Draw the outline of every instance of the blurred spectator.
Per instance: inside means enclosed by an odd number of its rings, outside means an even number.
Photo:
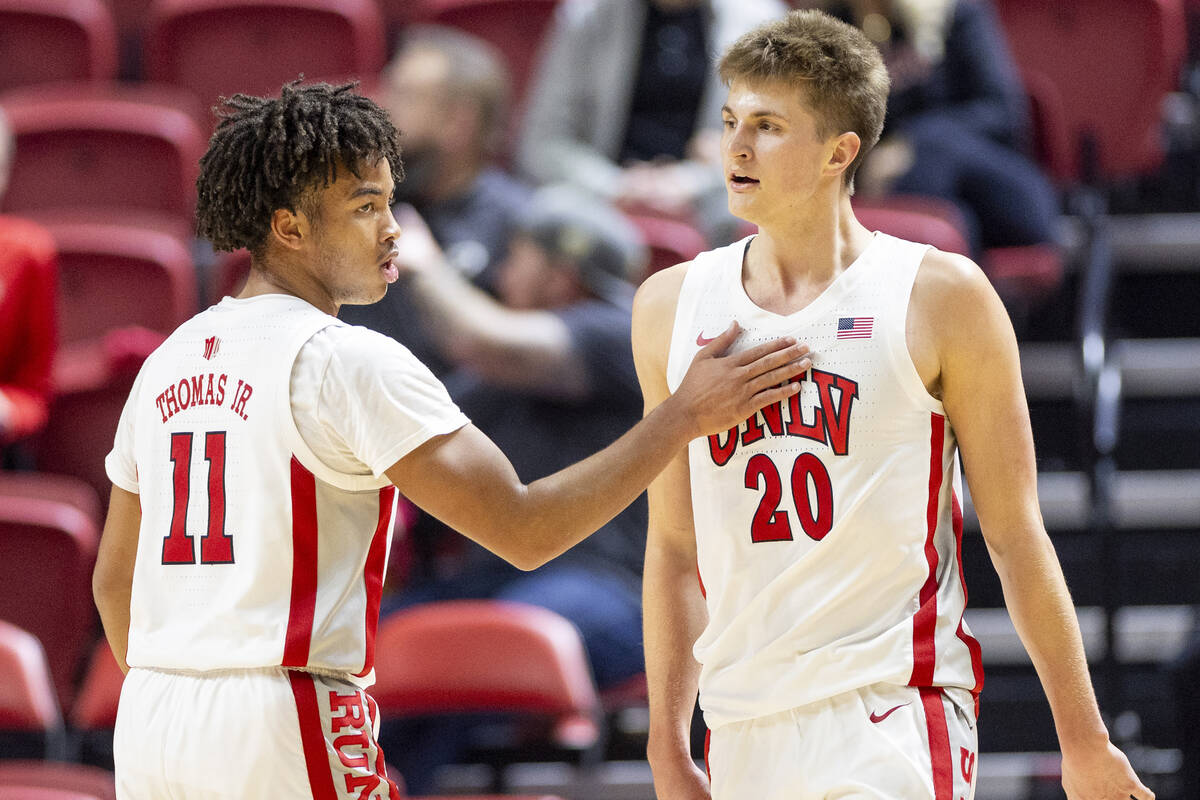
[[[977,255],[983,248],[1052,243],[1059,202],[1053,186],[1026,154],[1029,134],[1029,113],[1023,89],[994,10],[986,0],[818,0],[810,3],[862,28],[881,50],[893,82],[883,137],[858,172],[855,186],[861,196],[876,197],[892,193],[934,196],[954,203],[964,215],[969,242]]]
[[[781,0],[563,0],[547,35],[541,63],[531,87],[517,155],[520,170],[538,183],[569,181],[629,209],[695,221],[714,245],[732,239],[737,222],[729,215],[719,161],[720,111],[727,93],[716,74],[713,56],[753,27],[787,11]]]
[[[0,456],[4,467],[31,467],[26,456],[13,443],[40,430],[46,423],[52,390],[52,365],[56,344],[56,257],[54,243],[48,232],[32,222],[0,215]],[[4,115],[0,111],[0,198],[4,193],[13,153],[13,137]]]
[[[446,381],[458,404],[508,455],[523,481],[542,477],[614,441],[642,415],[642,405],[630,345],[632,286],[626,278],[643,270],[647,255],[636,229],[617,212],[569,187],[540,189],[521,221],[497,280],[499,303],[444,266],[434,243],[415,215],[407,210],[400,216],[403,278],[445,356],[464,370]],[[642,672],[640,578],[647,520],[644,497],[589,538],[537,571],[521,572],[469,541],[453,572],[418,581],[384,602],[384,613],[423,602],[463,598],[493,598],[525,602],[548,608],[571,620],[581,632],[598,686],[614,686]],[[394,747],[387,750],[415,793],[430,791],[433,767],[453,760],[465,743],[455,724],[431,723],[419,733],[408,731],[401,756]]]
[[[405,179],[396,186],[396,200],[413,205],[425,220],[453,268],[479,286],[491,289],[496,266],[506,253],[513,220],[528,199],[528,189],[491,163],[503,144],[507,128],[509,79],[501,57],[489,44],[457,30],[434,26],[414,26],[408,30],[393,61],[384,70],[379,99],[400,131]],[[442,376],[449,366],[431,342],[406,290],[393,286],[381,302],[370,306],[344,306],[341,315],[346,321],[371,328],[399,340],[436,373]]]

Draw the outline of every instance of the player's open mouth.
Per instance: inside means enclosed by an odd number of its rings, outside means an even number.
[[[732,189],[737,190],[753,188],[758,185],[759,181],[750,177],[731,173],[728,177],[728,183]]]
[[[387,258],[381,264],[380,268],[383,274],[385,281],[389,284],[394,283],[399,278],[399,271],[395,261],[399,254],[395,249],[389,253]]]

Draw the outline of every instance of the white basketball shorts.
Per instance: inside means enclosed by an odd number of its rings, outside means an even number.
[[[705,751],[714,800],[814,800],[862,798],[885,798],[899,800],[972,800],[975,786],[977,743],[974,706],[969,693],[963,690],[922,689],[888,684],[877,684],[773,715],[723,726],[711,732]]]
[[[401,792],[387,777],[383,755],[376,743],[378,716],[375,702],[357,686],[336,678],[280,668],[191,673],[134,669],[129,672],[122,688],[114,740],[117,795],[120,800],[214,800],[232,798],[269,798],[283,800],[398,800]]]

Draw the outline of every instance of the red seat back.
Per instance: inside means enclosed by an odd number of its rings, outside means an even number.
[[[0,0],[0,92],[17,87],[63,81],[110,80],[116,77],[118,48],[114,24],[109,10],[101,0]]]
[[[0,761],[0,787],[18,786],[32,788],[42,788],[78,792],[98,800],[116,800],[115,781],[112,773],[100,768],[81,764],[47,761]]]
[[[465,31],[488,42],[497,48],[503,56],[513,85],[512,106],[515,111],[519,109],[534,66],[542,39],[553,17],[558,0],[424,0],[420,12],[420,21],[449,26]]]
[[[115,725],[121,689],[124,677],[107,641],[102,638],[93,649],[84,679],[69,716],[74,727],[86,730],[111,730]]]
[[[660,270],[692,259],[707,248],[707,243],[703,234],[690,224],[679,220],[649,215],[632,214],[628,217],[642,235],[644,242],[650,250],[650,262],[645,275],[652,274]]]
[[[190,224],[195,202],[195,183],[199,159],[206,149],[205,137],[198,123],[182,109],[155,102],[82,93],[55,92],[40,96],[32,91],[6,98],[3,105],[16,137],[16,153],[3,207],[10,212],[26,213],[81,208],[105,210],[123,209],[172,216]]]
[[[1157,168],[1163,157],[1161,114],[1163,98],[1175,87],[1185,48],[1183,9],[1180,0],[1074,0],[1070,2],[1047,2],[1043,0],[996,0],[997,9],[1033,103],[1045,167],[1061,181],[1085,180],[1081,142],[1088,137],[1094,142],[1097,178],[1115,179],[1143,174]]]
[[[74,681],[94,629],[95,613],[91,598],[91,574],[99,538],[97,523],[71,504],[53,500],[24,497],[4,497],[0,503],[0,588],[0,617],[36,636],[45,650],[48,664],[62,705],[69,705]]]
[[[166,335],[196,312],[197,304],[196,276],[190,253],[182,241],[166,233],[128,226],[98,223],[48,224],[59,251],[59,302],[60,340],[63,345],[97,340],[110,331],[137,325]]]
[[[152,5],[147,36],[147,78],[192,90],[210,108],[220,97],[240,93],[263,95],[278,94],[281,86],[303,74],[306,80],[373,79],[384,66],[386,45],[381,13],[374,0],[158,0]]]
[[[420,606],[395,613],[382,622],[377,639],[377,682],[371,693],[385,713],[404,715],[474,712],[512,712],[556,717],[555,743],[583,749],[595,743],[599,733],[594,721],[599,702],[579,633],[566,619],[549,610],[520,603],[496,601],[448,601]]]

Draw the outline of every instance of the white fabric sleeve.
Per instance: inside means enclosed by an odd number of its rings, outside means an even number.
[[[362,327],[341,325],[324,329],[307,342],[298,355],[292,371],[292,409],[297,428],[307,444],[326,465],[345,474],[372,474],[378,477],[402,457],[435,436],[452,432],[470,423],[432,372],[403,346],[391,338]]]
[[[142,382],[142,373],[139,374],[132,387],[119,419],[112,449],[105,458],[105,470],[112,483],[123,490],[136,494],[140,493],[135,459],[134,418],[136,414],[136,408]]]

